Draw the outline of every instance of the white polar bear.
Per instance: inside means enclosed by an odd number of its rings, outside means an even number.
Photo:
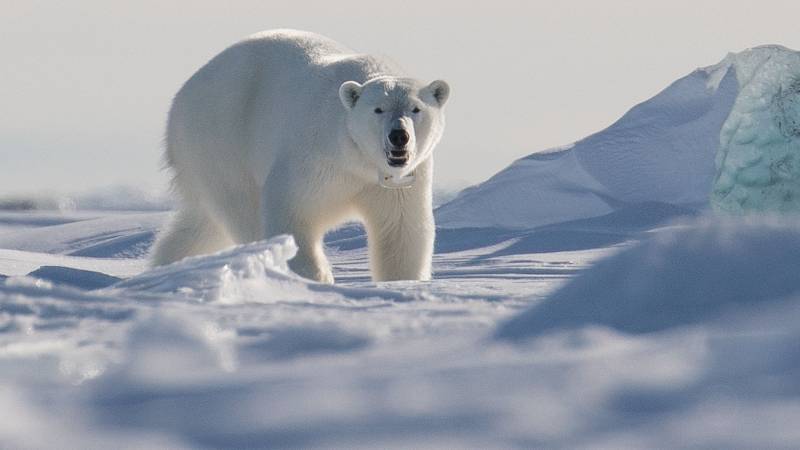
[[[260,240],[284,233],[292,234],[300,250],[289,266],[300,275],[323,282],[333,282],[332,272],[323,251],[323,236],[329,229],[354,218],[365,222],[373,280],[430,279],[435,228],[432,211],[432,152],[442,136],[445,123],[443,109],[450,89],[443,80],[426,85],[405,76],[381,59],[356,53],[325,37],[302,31],[280,30],[256,34],[220,53],[190,78],[175,97],[169,114],[166,138],[166,162],[174,172],[174,187],[181,200],[181,207],[169,229],[158,237],[152,259],[155,266],[170,263],[188,256],[216,251],[229,245]]]

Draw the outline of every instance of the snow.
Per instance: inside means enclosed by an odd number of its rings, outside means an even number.
[[[292,236],[279,236],[267,241],[236,247],[213,255],[189,258],[170,265],[153,269],[121,282],[115,288],[184,297],[206,302],[219,302],[229,304],[245,302],[256,302],[276,297],[275,291],[284,291],[291,293],[307,283],[289,271],[287,262],[296,255],[297,249]]]
[[[565,147],[521,159],[485,183],[467,190],[439,209],[433,281],[371,283],[363,227],[348,224],[325,238],[337,283],[325,286],[297,277],[286,266],[297,250],[291,236],[281,236],[150,269],[146,257],[155,235],[171,215],[148,206],[137,212],[124,191],[104,204],[121,208],[0,211],[0,448],[800,448],[800,259],[800,224],[795,217],[714,217],[708,207],[720,130],[744,104],[746,59],[732,54],[720,64],[696,71],[632,110],[609,129]],[[785,112],[795,107],[792,99],[780,101]]]
[[[519,229],[610,213],[614,210],[607,200],[608,195],[605,188],[578,164],[575,149],[566,151],[536,154],[520,160],[480,185],[466,189],[453,200],[435,211],[438,225],[450,228],[465,228],[488,227]]]
[[[649,333],[675,327],[704,322],[722,316],[725,311],[745,308],[749,314],[757,314],[769,309],[770,304],[793,297],[800,298],[800,228],[796,222],[786,222],[774,219],[757,221],[707,220],[687,226],[674,226],[657,233],[654,237],[598,263],[539,304],[501,326],[497,335],[501,339],[520,340],[555,330],[600,325],[628,333]]]
[[[527,342],[545,352],[561,345],[592,353],[591,358],[606,358],[603,368],[586,378],[589,403],[594,395],[602,395],[606,421],[629,424],[610,432],[594,447],[631,448],[792,448],[800,442],[800,436],[793,424],[800,420],[800,280],[800,225],[783,219],[741,221],[716,219],[663,230],[654,237],[596,264],[535,306],[500,325],[493,336],[502,341]],[[621,383],[605,393],[596,386],[608,382]],[[618,349],[609,355],[597,354],[589,349]]]
[[[106,258],[64,256],[86,242],[71,233],[53,233],[51,253],[16,251],[6,257],[47,261],[49,281],[12,273],[0,286],[0,410],[9,411],[0,427],[0,441],[6,447],[140,448],[299,447],[491,447],[641,448],[646,447],[791,447],[800,443],[793,424],[800,419],[800,358],[795,344],[800,336],[800,287],[795,276],[800,262],[800,227],[795,222],[694,219],[665,227],[659,224],[681,212],[657,203],[511,235],[489,236],[485,245],[468,231],[443,230],[432,282],[369,283],[365,248],[339,249],[355,232],[346,228],[328,240],[338,285],[320,285],[294,276],[285,265],[296,249],[288,235],[147,271],[141,256]],[[146,214],[107,213],[107,217],[70,221],[84,224],[87,236],[134,234],[157,219]],[[97,276],[114,261],[136,262],[140,271],[111,286],[98,286]],[[62,284],[52,267],[79,275]],[[96,272],[77,271],[94,260]],[[34,227],[61,229],[63,223]],[[25,238],[32,230],[18,229]]]
[[[721,131],[719,152],[716,161],[718,172],[713,185],[712,204],[718,210],[735,213],[763,211],[800,212],[800,112],[800,53],[779,46],[764,46],[729,56],[730,64],[736,70],[740,93],[732,110]]]
[[[97,213],[88,216],[76,214],[70,222],[51,226],[32,228],[6,235],[0,233],[0,248],[35,252],[54,253],[72,256],[103,257],[107,258],[143,256],[147,252],[155,237],[155,233],[168,213],[133,213],[119,214],[103,217],[96,217]],[[0,221],[7,216],[19,216],[12,213],[2,213],[0,217]],[[33,220],[33,226],[41,223]]]

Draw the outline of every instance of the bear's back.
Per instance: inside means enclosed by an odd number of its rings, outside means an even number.
[[[287,29],[279,29],[259,32],[249,36],[232,47],[244,46],[257,53],[268,53],[272,56],[283,55],[288,59],[301,59],[311,63],[318,63],[331,56],[353,54],[353,51],[341,44],[327,37],[314,33],[303,31]]]
[[[345,81],[351,80],[363,83],[370,78],[383,75],[400,75],[400,70],[383,59],[365,54],[360,54],[337,42],[324,36],[310,32],[286,29],[259,32],[246,38],[238,44],[244,46],[258,65],[263,65],[264,69],[272,72],[285,71],[295,76],[305,70],[318,74],[324,79],[338,85]]]
[[[213,58],[189,79],[176,96],[176,100],[186,97],[189,91],[196,91],[187,96],[193,99],[213,98],[217,101],[221,100],[215,93],[223,93],[232,102],[242,102],[255,93],[266,94],[270,91],[299,93],[303,90],[321,89],[332,92],[335,97],[342,82],[351,80],[363,83],[371,78],[386,75],[401,75],[401,70],[383,59],[364,54],[358,54],[332,39],[310,32],[282,29],[256,33],[229,47]]]

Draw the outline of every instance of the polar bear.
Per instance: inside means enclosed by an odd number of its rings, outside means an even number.
[[[293,235],[299,250],[289,266],[301,276],[332,284],[332,272],[323,250],[323,237],[328,230],[348,220],[362,220],[367,232],[371,272],[374,280],[429,280],[435,230],[432,208],[433,150],[442,137],[445,124],[444,107],[450,92],[447,82],[439,80],[426,84],[405,75],[383,59],[353,52],[333,40],[312,33],[292,30],[276,30],[256,34],[224,50],[192,76],[176,95],[169,113],[166,136],[166,163],[174,174],[173,185],[181,204],[172,224],[157,238],[152,256],[153,265],[168,264],[188,256],[216,251],[226,246],[260,240],[284,233]]]

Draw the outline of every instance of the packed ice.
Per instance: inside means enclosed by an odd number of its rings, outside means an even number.
[[[717,210],[735,213],[758,212],[764,211],[800,212],[800,53],[778,46],[764,46],[729,55],[718,70],[734,71],[739,85],[739,94],[732,110],[721,130],[719,150],[716,159],[717,172],[710,201]]]

